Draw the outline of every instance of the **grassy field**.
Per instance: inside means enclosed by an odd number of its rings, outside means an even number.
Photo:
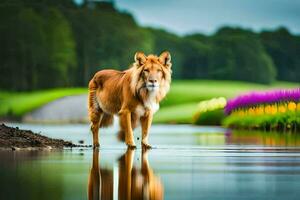
[[[156,123],[179,123],[183,124],[187,123],[191,123],[193,112],[195,111],[197,104],[197,102],[193,102],[191,103],[186,103],[182,104],[174,105],[163,107],[156,113],[153,119],[153,122]]]
[[[229,98],[242,93],[253,90],[263,90],[273,88],[288,88],[299,87],[300,85],[298,84],[279,82],[271,86],[249,83],[233,81],[223,81],[201,80],[189,80],[185,81],[173,81],[170,92],[164,101],[162,102],[160,111],[155,115],[154,120],[155,123],[190,123],[192,115],[199,101],[221,96]],[[12,92],[0,91],[0,116],[5,116],[9,115],[15,117],[20,117],[26,113],[31,111],[45,104],[54,100],[66,96],[88,93],[86,88],[69,88],[67,89],[55,89],[42,91],[28,92]]]

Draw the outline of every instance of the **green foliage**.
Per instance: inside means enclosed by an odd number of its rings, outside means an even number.
[[[221,125],[222,122],[225,117],[225,115],[223,109],[215,109],[217,110],[212,110],[200,113],[194,117],[193,123],[199,125]]]
[[[3,88],[7,88],[17,90],[27,90],[36,88],[38,75],[37,72],[38,68],[45,58],[45,54],[43,50],[45,46],[45,33],[43,29],[43,20],[33,9],[29,8],[10,7],[6,8],[1,7],[0,10],[1,15],[0,19],[1,27],[1,38],[0,36],[1,43],[0,64],[1,68],[0,79],[0,86]],[[10,12],[14,13],[14,16],[11,16]],[[5,24],[5,17],[7,21]]]
[[[213,37],[212,43],[213,49],[211,53],[209,69],[212,77],[218,79],[241,80],[269,84],[275,80],[276,72],[272,61],[268,54],[265,51],[257,35],[249,31],[239,29],[223,28],[218,31]]]
[[[130,13],[118,11],[111,2],[86,1],[81,5],[77,5],[71,0],[44,0],[40,2],[24,0],[14,0],[13,3],[3,3],[0,9],[0,42],[1,46],[0,53],[0,89],[25,91],[45,88],[75,86],[87,86],[88,82],[96,71],[107,68],[112,68],[122,70],[126,69],[133,61],[135,51],[158,54],[164,50],[169,50],[172,56],[173,70],[173,79],[203,79],[240,80],[268,84],[272,83],[276,78],[276,70],[278,79],[299,82],[300,67],[299,53],[300,41],[299,36],[292,35],[284,28],[274,31],[266,31],[258,34],[246,29],[223,27],[211,36],[200,34],[181,36],[158,29],[140,27]]]
[[[67,20],[60,12],[57,8],[52,7],[46,8],[42,12],[31,7],[16,5],[12,4],[12,6],[4,7],[0,8],[1,15],[0,20],[2,25],[0,30],[1,36],[1,52],[0,57],[1,75],[0,87],[13,90],[33,90],[33,89],[71,85],[71,79],[68,75],[69,70],[76,65],[75,47],[75,43],[72,36],[72,31]]]
[[[279,113],[275,115],[269,115],[251,116],[253,115],[245,116],[241,117],[236,115],[231,115],[225,118],[223,122],[224,125],[228,127],[234,128],[251,129],[272,130],[284,131],[289,130],[296,131],[300,132],[300,113],[298,112],[287,112],[285,113]]]
[[[68,86],[71,82],[71,77],[69,77],[69,71],[73,69],[76,64],[75,43],[72,31],[68,21],[57,8],[49,7],[44,17],[46,19],[45,26],[47,46],[46,47],[48,58],[49,67],[43,69],[44,75],[39,77],[43,80],[40,81],[47,87]],[[55,79],[51,78],[55,75]]]
[[[65,13],[72,25],[76,40],[77,48],[77,56],[79,60],[78,70],[75,74],[77,78],[77,84],[82,85],[86,85],[95,72],[104,68],[126,69],[133,61],[135,52],[138,51],[152,52],[152,39],[150,33],[138,27],[133,18],[130,14],[118,12],[113,6],[106,3],[99,3],[98,6],[92,9],[87,6],[77,8],[76,11],[72,10],[66,10]]]
[[[298,36],[291,35],[287,29],[283,28],[280,28],[274,31],[265,31],[260,34],[261,40],[266,50],[273,60],[277,68],[278,74],[278,79],[281,80],[299,82],[300,78],[300,59],[299,55],[300,51],[300,37]]]

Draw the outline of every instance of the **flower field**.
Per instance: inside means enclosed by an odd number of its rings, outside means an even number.
[[[300,131],[300,88],[285,90],[276,90],[265,92],[255,92],[242,95],[228,101],[225,110],[227,116],[223,123],[226,126],[236,128],[247,128],[254,129],[273,130],[277,130],[282,131],[289,130],[297,132]]]

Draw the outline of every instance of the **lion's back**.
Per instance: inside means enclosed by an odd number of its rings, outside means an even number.
[[[121,78],[123,73],[123,72],[116,70],[110,69],[106,69],[104,70],[98,71],[94,76],[92,80],[98,84],[100,86],[104,84],[106,82],[111,79],[116,79],[114,80]]]
[[[110,114],[114,114],[118,112],[120,109],[121,105],[122,93],[124,85],[124,78],[125,72],[109,69],[105,70],[102,70],[96,73],[91,81],[90,80],[89,86],[90,94],[93,89],[95,92],[95,98],[103,111]]]

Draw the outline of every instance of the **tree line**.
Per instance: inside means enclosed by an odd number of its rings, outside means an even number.
[[[0,3],[0,89],[23,91],[55,87],[85,86],[96,71],[106,68],[125,69],[133,62],[133,56],[136,51],[141,51],[158,54],[165,49],[171,51],[173,64],[173,74],[175,79],[208,79],[239,80],[269,84],[276,80],[300,82],[300,36],[291,34],[287,29],[282,27],[272,31],[264,31],[257,33],[247,29],[227,27],[222,27],[212,35],[196,34],[181,36],[159,29],[140,27],[130,13],[117,11],[112,2],[85,2],[81,5],[77,5],[71,0],[5,0]]]

